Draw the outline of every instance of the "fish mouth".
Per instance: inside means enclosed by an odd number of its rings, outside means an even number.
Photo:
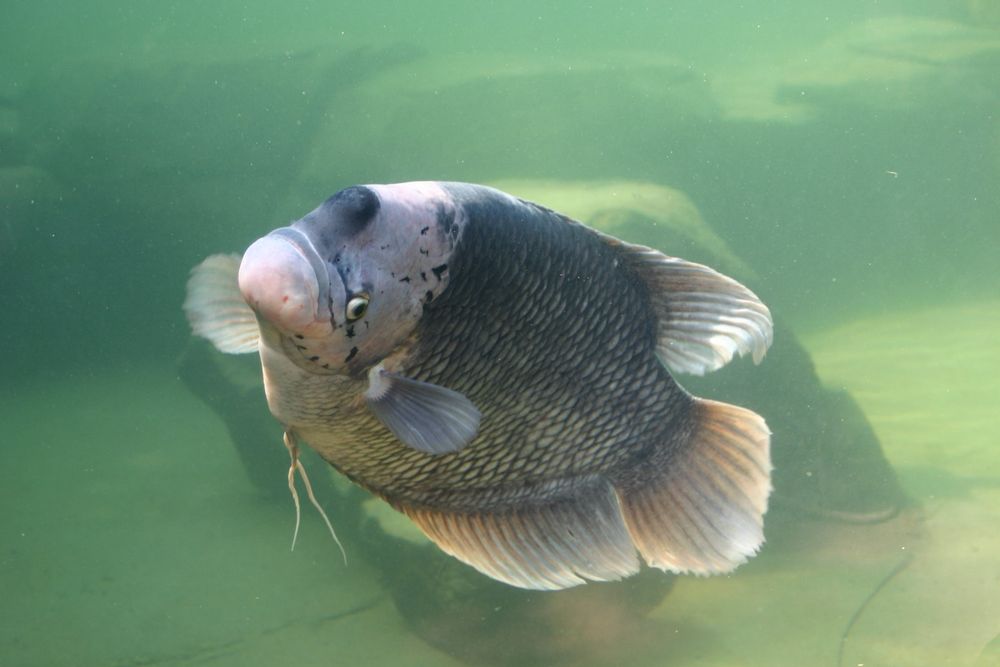
[[[314,338],[330,334],[334,325],[331,318],[329,274],[325,264],[306,235],[295,229],[287,227],[275,230],[254,242],[244,254],[239,271],[239,287],[244,298],[258,316],[286,335]]]
[[[291,227],[284,227],[272,231],[268,236],[281,238],[293,245],[310,265],[314,272],[318,284],[317,307],[320,312],[330,304],[330,279],[326,264],[322,259],[309,238],[304,233]]]

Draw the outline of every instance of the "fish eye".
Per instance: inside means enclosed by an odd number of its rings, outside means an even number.
[[[367,310],[369,303],[369,298],[365,295],[359,295],[350,299],[347,304],[346,315],[348,321],[355,321],[363,317]]]

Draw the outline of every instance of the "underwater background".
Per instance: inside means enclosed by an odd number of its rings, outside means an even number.
[[[793,2],[316,2],[6,1],[0,28],[0,666],[602,664],[676,666],[1000,665],[1000,10],[996,0]],[[346,543],[346,566],[316,513],[305,511],[296,550],[288,551],[294,517],[286,486],[287,457],[262,398],[254,359],[223,359],[193,342],[181,309],[189,270],[210,253],[236,252],[350,184],[428,179],[492,183],[625,238],[712,265],[744,281],[770,306],[780,328],[764,364],[680,382],[705,397],[741,396],[775,428],[776,489],[762,553],[729,576],[702,578],[646,573],[631,584],[596,584],[557,594],[498,591],[407,533],[407,527],[330,474],[320,495]],[[325,478],[323,462],[312,458],[312,479]]]

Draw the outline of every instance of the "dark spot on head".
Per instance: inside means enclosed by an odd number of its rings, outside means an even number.
[[[373,219],[380,206],[378,196],[370,189],[364,186],[353,186],[340,191],[327,199],[323,206],[325,212],[332,216],[335,223],[349,235],[357,234]]]
[[[441,264],[441,265],[434,267],[431,269],[437,279],[440,281],[443,273],[447,271],[448,265],[446,264]]]
[[[426,235],[426,234],[429,230],[430,229],[429,226],[424,226],[420,231],[420,235]]]
[[[336,253],[333,259],[334,264],[335,263],[339,263],[341,260],[341,255],[340,253]]]
[[[355,335],[354,325],[348,325],[345,332],[348,338],[353,338]]]
[[[328,363],[324,363],[321,368],[328,369],[329,371],[330,367]]]
[[[398,281],[400,282],[408,283],[411,281],[410,280],[409,276],[405,276]]]
[[[431,290],[427,290],[425,296],[425,303],[427,303],[428,304],[432,302],[434,298],[434,294]]]
[[[309,360],[314,362],[319,360],[319,357],[317,356],[312,356],[308,358],[310,359]]]
[[[296,338],[300,340],[304,339],[304,336],[300,334],[295,334],[295,338]]]
[[[429,255],[429,251],[425,249],[421,248],[419,249],[419,253],[426,256],[427,255]]]
[[[358,348],[356,347],[352,347],[347,357],[345,358],[344,363],[347,363],[351,361],[357,353],[358,352]]]
[[[451,206],[447,206],[442,203],[438,203],[436,212],[437,222],[440,228],[445,236],[450,236],[454,233],[457,234],[457,229],[454,224],[455,216],[455,209]]]
[[[425,272],[420,272],[420,273],[422,280],[426,282],[427,281],[427,277]]]

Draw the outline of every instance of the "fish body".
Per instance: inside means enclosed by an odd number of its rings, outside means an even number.
[[[408,515],[442,549],[496,579],[525,588],[558,589],[593,580],[615,580],[639,571],[639,555],[656,568],[704,574],[728,571],[756,552],[763,540],[762,521],[770,488],[769,433],[762,418],[745,409],[693,397],[674,380],[670,371],[702,373],[727,363],[736,354],[751,353],[758,362],[771,342],[771,318],[765,306],[744,286],[710,269],[620,241],[542,207],[489,188],[470,184],[424,182],[348,187],[287,228],[278,229],[249,246],[234,277],[236,259],[210,258],[192,276],[186,308],[194,329],[228,352],[259,350],[269,407],[276,418],[342,473]]]

